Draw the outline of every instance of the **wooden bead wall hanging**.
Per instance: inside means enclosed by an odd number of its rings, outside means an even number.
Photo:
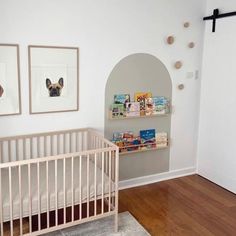
[[[167,42],[169,45],[173,44],[175,40],[174,36],[170,36],[167,38]]]
[[[189,28],[190,24],[189,22],[185,22],[184,25],[185,28]]]
[[[174,66],[175,66],[176,69],[180,69],[182,67],[183,63],[181,61],[177,61]]]
[[[179,84],[178,87],[179,90],[183,90],[185,88],[184,84]]]
[[[192,49],[193,48],[195,47],[195,43],[194,42],[190,42],[188,45],[188,47]]]

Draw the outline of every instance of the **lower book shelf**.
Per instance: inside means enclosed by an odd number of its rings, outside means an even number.
[[[125,147],[120,147],[120,149],[118,150],[120,150],[119,154],[120,156],[129,154],[136,153],[151,151],[167,149],[170,146],[166,145],[163,145],[151,144],[151,147],[150,144],[146,145],[142,145],[144,144],[140,145],[136,145]]]
[[[151,148],[141,149],[130,151],[123,151],[118,154],[121,156],[123,156],[129,154],[143,152],[153,151],[165,149],[169,148],[169,146],[164,146],[166,147],[159,147]]]

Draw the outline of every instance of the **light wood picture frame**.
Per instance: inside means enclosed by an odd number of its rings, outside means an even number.
[[[19,44],[0,44],[0,116],[18,115],[21,114],[21,104],[20,71]]]
[[[30,45],[28,47],[29,73],[29,106],[30,114],[50,113],[59,112],[64,112],[79,111],[79,48],[77,47],[46,46]]]

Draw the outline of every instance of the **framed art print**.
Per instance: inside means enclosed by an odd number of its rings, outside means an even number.
[[[79,49],[74,47],[62,47],[40,46],[29,46],[29,78],[30,100],[30,114],[46,113],[55,112],[76,111],[79,109],[78,104],[79,92],[78,88],[79,84],[78,72],[79,54]]]
[[[21,114],[21,104],[20,87],[20,83],[19,60],[19,46],[15,44],[0,44],[0,116]]]

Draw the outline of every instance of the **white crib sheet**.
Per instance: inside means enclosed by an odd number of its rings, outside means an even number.
[[[36,164],[31,165],[31,196],[32,202],[31,207],[32,215],[38,214],[38,210],[39,208],[41,213],[47,211],[46,172],[46,163],[40,164],[40,201],[38,201],[37,167]],[[89,174],[87,175],[87,162],[86,158],[82,158],[81,187],[81,198],[84,203],[87,199],[87,177],[89,178],[89,199],[93,198],[95,194],[95,166],[93,162],[89,160]],[[13,215],[13,219],[18,219],[20,215],[19,179],[18,176],[18,168],[12,168],[12,195],[13,207],[12,211]],[[10,220],[9,189],[9,175],[8,170],[2,170],[2,180],[3,222]],[[25,217],[29,215],[29,199],[28,176],[28,169],[26,165],[21,167],[22,178],[21,185],[22,207],[22,216]],[[103,190],[105,195],[109,193],[109,181],[110,183],[111,196],[114,193],[115,185],[106,174],[102,172],[100,168],[96,167],[97,184],[96,191],[97,199],[101,198],[102,192],[102,174],[104,181]],[[49,201],[49,210],[55,210],[55,164],[51,161],[48,165],[49,173],[48,177]],[[57,208],[64,208],[63,179],[63,161],[59,160],[57,166],[57,187],[58,193]],[[71,206],[72,204],[71,172],[71,159],[66,160],[66,183],[65,187],[66,197],[66,206]],[[79,180],[80,176],[79,169],[79,158],[74,158],[74,165],[74,205],[79,204],[80,200],[80,191]]]

